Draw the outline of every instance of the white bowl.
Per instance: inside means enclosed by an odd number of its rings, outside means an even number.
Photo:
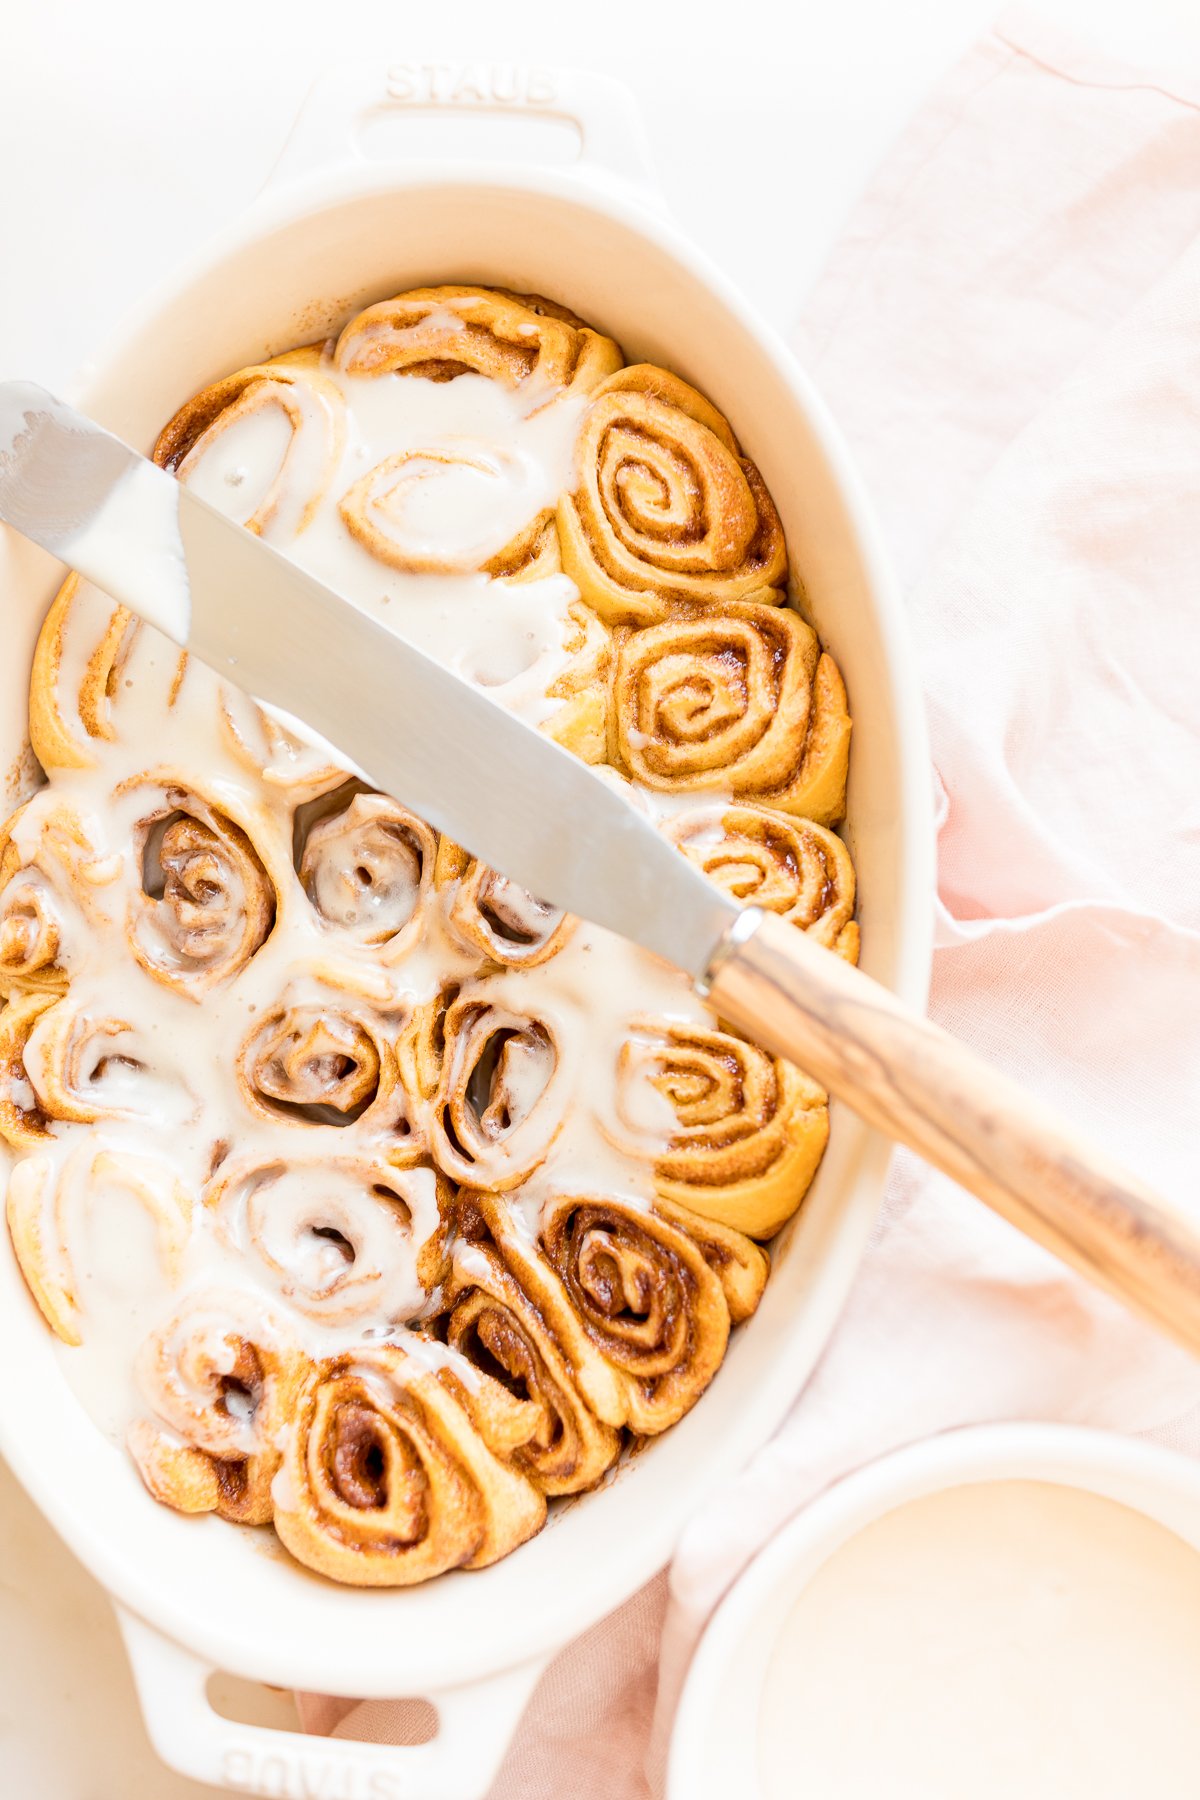
[[[221,373],[333,329],[365,302],[420,283],[464,279],[550,293],[617,337],[630,355],[665,362],[696,383],[728,414],[774,493],[820,632],[844,670],[856,720],[849,825],[860,878],[864,968],[918,1007],[928,980],[932,851],[928,765],[919,694],[897,601],[839,439],[787,349],[671,224],[643,171],[639,130],[624,90],[597,78],[473,67],[439,89],[475,132],[495,133],[491,160],[373,162],[361,148],[392,150],[391,124],[419,125],[431,109],[409,110],[421,84],[404,68],[340,73],[303,117],[278,181],[237,228],[202,253],[95,364],[75,398],[92,414],[142,448],[182,401]],[[181,1771],[255,1792],[467,1800],[485,1789],[536,1677],[553,1651],[622,1601],[668,1559],[684,1521],[775,1427],[814,1363],[838,1314],[877,1210],[889,1147],[839,1110],[823,1168],[798,1218],[781,1239],[764,1301],[699,1407],[601,1493],[562,1509],[542,1536],[494,1568],[395,1593],[351,1591],[308,1575],[249,1535],[214,1519],[186,1519],[150,1501],[126,1456],[98,1434],[64,1381],[48,1335],[5,1244],[0,1252],[0,1360],[14,1378],[0,1407],[0,1446],[34,1500],[119,1605],[152,1735],[163,1757]],[[442,1727],[434,1743],[402,1752],[295,1739],[226,1723],[207,1707],[204,1684],[212,1666],[273,1683],[363,1696],[435,1695]],[[0,550],[9,637],[0,673],[0,752],[15,762],[26,739],[26,683],[35,634],[59,571],[10,535]],[[568,169],[499,162],[512,124],[535,136],[545,120],[573,124],[582,140],[581,159]]]
[[[690,1667],[674,1726],[668,1769],[667,1800],[760,1800],[756,1757],[760,1708],[769,1666],[782,1628],[805,1586],[840,1547],[874,1521],[910,1501],[964,1484],[1017,1480],[1070,1486],[1114,1500],[1164,1525],[1200,1551],[1200,1466],[1171,1451],[1102,1431],[1040,1423],[967,1427],[922,1441],[878,1460],[830,1488],[769,1543],[729,1591],[708,1625]]]

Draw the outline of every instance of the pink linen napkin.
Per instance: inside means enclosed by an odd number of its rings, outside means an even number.
[[[1200,169],[1200,71],[1163,77],[1112,67],[1025,20],[1006,17],[949,76],[911,124],[853,217],[807,309],[799,349],[850,438],[906,583],[930,718],[940,823],[933,1016],[1062,1109],[1183,1205],[1200,1205],[1190,1150],[1200,1091]],[[873,1243],[829,1349],[780,1433],[690,1524],[671,1569],[562,1654],[541,1681],[489,1800],[641,1800],[660,1793],[673,1708],[698,1634],[727,1586],[773,1532],[829,1481],[896,1445],[965,1422],[1009,1418],[1067,1419],[1147,1435],[1200,1455],[1200,1374],[1196,1365],[907,1154],[898,1154]],[[403,1705],[300,1697],[307,1730],[396,1742],[403,1736]]]

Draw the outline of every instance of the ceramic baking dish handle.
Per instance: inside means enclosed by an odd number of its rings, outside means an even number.
[[[456,161],[467,155],[480,163],[565,164],[582,173],[635,185],[652,205],[662,202],[642,118],[629,90],[621,82],[590,71],[485,61],[350,63],[333,66],[311,88],[263,193],[272,195],[281,184],[344,168],[347,163],[406,163],[443,157],[449,147]]]
[[[206,1687],[215,1669],[118,1606],[117,1616],[130,1658],[148,1733],[161,1760],[178,1773],[226,1790],[286,1800],[416,1800],[480,1800],[490,1786],[526,1704],[546,1664],[542,1659],[467,1686],[428,1696],[438,1715],[438,1733],[428,1744],[396,1746],[314,1736],[229,1721],[213,1708]]]

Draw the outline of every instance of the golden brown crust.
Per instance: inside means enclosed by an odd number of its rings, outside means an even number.
[[[823,1090],[793,1066],[716,1027],[639,1018],[619,1052],[617,1070],[617,1139],[624,1150],[652,1161],[658,1196],[752,1237],[769,1238],[791,1214],[818,1166],[828,1135],[827,1098]]]
[[[453,1568],[486,1566],[538,1532],[545,1518],[545,1501],[532,1485],[489,1450],[470,1415],[435,1374],[399,1349],[383,1347],[327,1360],[313,1370],[301,1392],[292,1423],[274,1516],[277,1534],[299,1562],[337,1580],[358,1586],[407,1586]]]
[[[789,818],[760,805],[716,803],[675,815],[664,827],[666,834],[700,870],[741,904],[775,912],[851,962],[857,962],[860,932],[854,919],[856,880],[848,849],[833,832],[807,819]]]
[[[701,616],[681,618],[625,636],[619,647],[614,689],[612,753],[619,767],[638,782],[669,793],[718,788],[824,825],[837,821],[844,810],[850,724],[841,678],[810,626],[787,608],[746,603]]]
[[[557,386],[587,392],[622,362],[616,343],[578,322],[565,310],[537,298],[466,285],[449,284],[410,291],[363,310],[343,329],[334,353],[338,367],[353,374],[407,373],[447,381],[465,373],[482,375],[515,389],[531,382],[549,390]]]
[[[781,601],[787,563],[783,533],[774,504],[755,466],[741,454],[725,419],[697,390],[660,368],[643,364],[620,370],[597,388],[576,445],[576,491],[561,498],[558,517],[564,567],[595,611],[610,624],[652,625],[684,607],[728,604],[753,597]]]

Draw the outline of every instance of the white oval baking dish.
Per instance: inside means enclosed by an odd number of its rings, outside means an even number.
[[[648,175],[638,122],[623,88],[595,77],[508,68],[395,66],[335,72],[306,108],[269,190],[237,227],[199,256],[94,365],[73,396],[88,412],[143,448],[185,398],[221,373],[331,330],[366,301],[421,283],[463,279],[552,294],[619,339],[629,355],[666,363],[697,384],[728,414],[775,495],[815,621],[845,673],[856,722],[849,816],[862,893],[863,966],[912,1004],[923,1005],[928,977],[933,855],[928,766],[919,693],[899,609],[845,454],[817,398],[782,343],[671,223]],[[772,1431],[813,1365],[839,1311],[878,1208],[889,1147],[839,1109],[825,1163],[799,1217],[780,1240],[765,1299],[699,1407],[601,1492],[562,1509],[542,1536],[496,1567],[396,1593],[350,1591],[309,1576],[249,1534],[212,1519],[182,1518],[149,1500],[125,1454],[98,1434],[64,1381],[48,1332],[25,1291],[5,1238],[0,1254],[0,1362],[14,1372],[0,1410],[0,1447],[34,1500],[118,1604],[152,1738],[165,1760],[180,1771],[247,1792],[373,1800],[468,1800],[484,1791],[547,1657],[629,1595],[667,1560],[685,1519]],[[366,1696],[433,1696],[441,1726],[432,1744],[398,1750],[301,1738],[228,1723],[208,1706],[205,1684],[213,1666],[280,1685]],[[9,640],[0,675],[0,749],[16,770],[25,734],[28,668],[37,626],[59,573],[42,555],[0,533]],[[446,127],[448,109],[491,154],[432,162],[409,157],[409,128]],[[580,149],[568,168],[533,161],[547,120]]]
[[[843,1544],[889,1511],[929,1494],[970,1483],[1019,1480],[1075,1487],[1116,1501],[1149,1517],[1200,1551],[1200,1466],[1173,1451],[1104,1431],[1039,1422],[966,1427],[921,1441],[881,1458],[834,1485],[773,1539],[732,1587],[707,1627],[691,1664],[675,1722],[668,1768],[667,1800],[761,1800],[756,1757],[759,1714],[768,1667],[780,1630],[807,1583]]]

